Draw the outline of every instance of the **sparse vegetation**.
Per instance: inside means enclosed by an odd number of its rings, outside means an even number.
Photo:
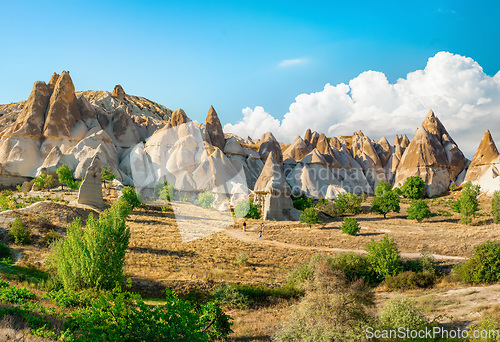
[[[307,197],[303,195],[302,196],[293,200],[293,207],[298,210],[301,211],[303,211],[308,208],[312,208],[315,206],[314,199],[312,198]]]
[[[304,209],[304,210],[300,216],[299,221],[303,223],[307,223],[311,228],[312,224],[316,224],[321,223],[321,221],[318,217],[318,213],[317,209],[310,207],[312,208],[308,208]]]
[[[254,204],[253,205],[254,201],[252,198],[247,200],[242,200],[238,202],[234,209],[234,213],[237,219],[238,218],[245,218],[260,219],[261,215],[259,210],[259,206]]]
[[[416,199],[416,200],[411,201],[410,206],[407,210],[407,219],[414,219],[420,222],[425,218],[431,216],[431,212],[427,204],[424,200],[420,199]]]
[[[359,232],[360,228],[358,221],[354,218],[345,218],[342,223],[341,228],[342,232],[343,232],[349,235],[355,235]]]
[[[12,223],[9,231],[9,235],[14,241],[14,243],[19,244],[25,245],[30,243],[30,241],[31,229],[30,229],[24,224],[20,218],[16,218]]]
[[[48,190],[52,188],[56,185],[56,181],[51,174],[43,174],[43,173],[36,177],[33,181],[33,189],[36,191],[44,190]]]
[[[102,168],[101,171],[101,181],[103,182],[104,186],[105,188],[106,186],[106,184],[112,182],[116,177],[116,175],[112,173],[112,172],[109,165],[107,168]]]
[[[495,223],[499,223],[500,221],[500,192],[498,189],[496,192],[495,190],[492,199],[492,211],[493,219]]]
[[[70,188],[72,189],[76,189],[78,185],[76,181],[74,180],[72,171],[69,169],[68,165],[64,164],[56,170],[56,172],[58,176],[59,183],[61,184],[61,189],[65,188],[62,186],[66,185]]]
[[[406,179],[401,189],[403,197],[413,199],[421,199],[423,196],[424,189],[425,187],[425,183],[421,177],[417,176],[411,176]]]

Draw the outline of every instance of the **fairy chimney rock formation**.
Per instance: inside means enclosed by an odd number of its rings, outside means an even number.
[[[101,181],[101,162],[97,154],[92,159],[91,163],[86,172],[78,193],[78,203],[88,205],[99,207],[103,207],[104,203],[102,194]]]
[[[206,118],[206,126],[205,130],[206,140],[212,143],[212,145],[217,147],[222,150],[224,149],[225,140],[224,137],[223,129],[215,109],[211,106],[209,110],[208,114]]]
[[[115,86],[111,95],[119,99],[124,99],[126,94],[124,90],[121,85],[119,85],[119,84]]]
[[[178,126],[187,122],[188,122],[188,119],[186,114],[183,109],[178,109],[173,112],[171,117],[170,122],[173,127]]]

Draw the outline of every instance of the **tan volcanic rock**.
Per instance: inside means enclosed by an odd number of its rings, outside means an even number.
[[[401,141],[401,147],[405,149],[409,146],[410,142],[407,136],[405,134]]]
[[[70,138],[71,132],[77,121],[82,119],[79,111],[73,83],[68,71],[63,71],[59,77],[55,85],[54,90],[50,98],[49,107],[47,111],[43,132],[44,137],[58,140]]]
[[[100,207],[104,207],[101,184],[101,162],[98,155],[95,155],[92,160],[86,172],[78,193],[78,203]]]
[[[306,144],[310,144],[310,143],[312,139],[312,134],[311,129],[308,128],[305,133],[304,138],[304,142],[305,140]]]
[[[278,163],[282,164],[283,160],[283,156],[280,145],[279,143],[271,132],[266,132],[268,133],[264,133],[260,139],[259,155],[263,161],[267,160],[268,155],[273,152]]]
[[[331,147],[337,149],[335,150],[340,150],[342,148],[342,144],[340,140],[336,137],[332,137],[331,139],[330,137],[330,145]]]
[[[309,148],[303,139],[299,136],[297,136],[293,143],[284,151],[283,155],[283,159],[286,160],[289,158],[294,159],[292,160],[298,161],[302,160],[305,156],[309,154],[310,150]]]
[[[51,77],[51,78],[47,84],[50,91],[52,93],[59,78],[61,76],[55,72],[54,72]]]
[[[206,128],[205,130],[206,140],[212,143],[212,145],[217,147],[222,150],[224,149],[225,140],[224,137],[223,129],[215,109],[211,106],[209,110],[208,114],[206,118]]]
[[[34,83],[34,85],[29,97],[15,123],[5,132],[4,137],[7,137],[11,135],[20,136],[24,136],[36,138],[41,138],[45,119],[45,113],[49,102],[50,94],[50,90],[44,82],[38,81]]]
[[[385,137],[382,137],[379,142],[375,145],[375,150],[378,155],[382,165],[382,168],[386,166],[388,161],[392,154],[391,149],[391,147],[388,141]]]
[[[186,114],[183,109],[178,109],[173,112],[171,117],[170,122],[172,126],[178,126],[180,125],[188,122],[188,119]]]
[[[470,181],[481,186],[481,191],[491,195],[495,190],[500,190],[500,169],[500,155],[489,130],[487,130],[484,134],[479,146],[469,166],[464,180],[465,182]]]
[[[395,186],[401,186],[408,176],[420,176],[427,183],[423,193],[430,198],[447,190],[451,181],[455,179],[464,168],[466,164],[466,160],[462,153],[452,139],[440,121],[430,110],[421,127],[416,131],[414,138],[406,149],[400,161],[396,175]]]
[[[303,158],[303,159],[299,161],[304,164],[318,164],[326,166],[328,164],[326,160],[323,156],[318,150],[319,149],[315,148],[307,155]]]
[[[125,96],[126,94],[124,90],[121,85],[120,86],[119,84],[115,86],[111,95],[119,99],[125,99]]]

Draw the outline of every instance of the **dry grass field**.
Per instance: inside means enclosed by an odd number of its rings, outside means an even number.
[[[314,253],[335,254],[337,249],[362,251],[368,241],[381,239],[386,234],[394,238],[402,253],[418,253],[429,252],[446,256],[469,257],[475,245],[488,240],[498,240],[500,236],[499,226],[492,223],[488,198],[481,198],[480,216],[469,226],[460,224],[458,214],[451,213],[450,203],[461,195],[458,191],[446,196],[428,200],[432,211],[439,214],[420,223],[404,219],[408,202],[402,202],[400,213],[390,213],[387,218],[368,212],[369,200],[363,204],[364,212],[356,216],[362,228],[359,236],[348,236],[340,231],[341,218],[331,219],[327,222],[309,227],[303,223],[266,221],[262,240],[257,238],[262,220],[247,220],[247,232],[242,232],[240,222],[232,227],[201,239],[183,243],[172,211],[162,211],[160,207],[139,208],[132,211],[128,223],[131,233],[130,245],[126,257],[125,276],[132,279],[133,288],[152,299],[161,297],[167,287],[175,289],[181,296],[193,289],[208,292],[225,283],[259,284],[273,287],[284,285],[288,271],[310,258]],[[468,287],[447,282],[443,282],[433,289],[413,291],[404,294],[414,298],[430,317],[445,314],[454,316],[455,321],[470,322],[478,318],[482,312],[496,310],[500,307],[500,285]],[[97,214],[98,210],[76,204],[74,200],[68,204],[45,201],[35,205],[32,210],[14,211],[3,215],[4,219],[0,221],[0,227],[5,229],[9,220],[16,216],[34,224],[34,244],[27,246],[15,246],[20,264],[41,267],[50,250],[41,238],[51,229],[64,234],[66,225],[77,216],[84,221],[90,212]],[[267,306],[244,309],[226,309],[234,319],[233,333],[230,338],[234,341],[269,341],[278,324],[286,319],[294,300],[276,301]],[[386,299],[400,294],[386,291],[381,285],[375,292],[379,308]],[[443,265],[460,262],[456,260],[442,260]],[[112,200],[115,194],[111,192],[108,200]]]

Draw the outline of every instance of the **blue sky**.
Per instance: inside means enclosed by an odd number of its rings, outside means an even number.
[[[413,71],[425,68],[428,59],[441,50],[471,58],[479,64],[487,75],[494,76],[500,68],[500,29],[498,23],[500,5],[498,1],[401,1],[330,1],[320,2],[290,1],[148,1],[142,2],[122,1],[2,2],[0,70],[0,103],[8,103],[26,99],[35,80],[48,80],[54,71],[70,70],[77,90],[112,90],[115,84],[121,83],[127,93],[146,97],[173,109],[183,108],[192,119],[203,121],[211,104],[215,106],[223,124],[241,120],[243,108],[261,106],[280,121],[298,94],[321,91],[326,84],[347,83],[364,71],[371,70],[383,72],[391,84]]]

